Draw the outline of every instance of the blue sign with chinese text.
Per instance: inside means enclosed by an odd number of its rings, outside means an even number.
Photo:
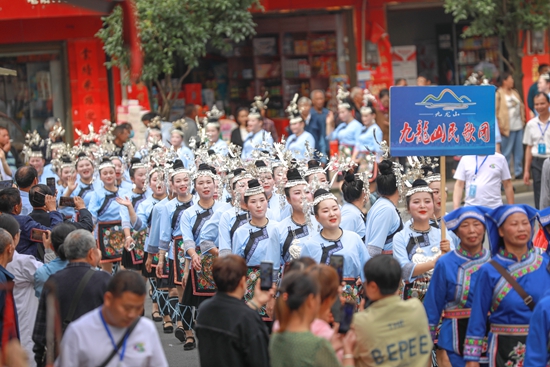
[[[414,86],[390,88],[390,152],[392,156],[443,156],[466,155],[487,155],[495,153],[495,131],[496,127],[495,106],[495,86],[430,86],[422,87]]]

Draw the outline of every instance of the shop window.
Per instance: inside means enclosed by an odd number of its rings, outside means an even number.
[[[366,41],[365,44],[366,50],[366,54],[365,63],[371,65],[379,65],[380,63],[380,57],[377,44],[373,43],[369,41]]]
[[[527,54],[544,54],[545,48],[546,34],[546,30],[532,30],[527,32],[528,41],[527,43],[528,47]]]
[[[24,131],[36,130],[43,131],[43,124],[48,118],[55,117],[64,118],[63,80],[60,53],[55,51],[40,53],[23,53],[19,55],[9,54],[0,54],[0,65],[17,71],[17,76],[8,76],[0,77],[0,111],[17,122]]]

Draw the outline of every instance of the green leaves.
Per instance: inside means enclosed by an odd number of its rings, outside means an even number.
[[[261,8],[260,0],[135,0],[139,19],[139,27],[144,57],[144,64],[141,79],[148,84],[157,80],[161,74],[173,74],[177,58],[183,60],[185,64],[191,67],[197,66],[200,58],[206,54],[206,46],[208,42],[217,49],[227,49],[231,47],[231,43],[226,41],[239,42],[255,34],[255,25],[249,9],[252,5]],[[128,52],[123,46],[122,33],[122,13],[120,8],[116,8],[113,13],[103,19],[104,26],[96,35],[104,42],[104,50],[113,59],[106,66],[128,67],[130,59]]]

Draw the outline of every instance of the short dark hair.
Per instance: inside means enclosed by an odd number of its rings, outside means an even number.
[[[396,85],[403,81],[407,81],[406,80],[405,78],[396,78],[394,84]]]
[[[34,181],[38,176],[38,174],[35,168],[31,166],[23,166],[18,168],[15,174],[15,181],[19,188],[24,189],[28,188],[32,185]]]
[[[139,273],[127,270],[123,270],[117,272],[112,278],[108,284],[106,292],[110,292],[115,298],[121,297],[124,292],[130,292],[135,294],[141,296],[146,294],[146,286],[144,281],[142,277]]]
[[[389,96],[389,90],[387,89],[381,89],[379,93],[379,98],[382,98],[386,96]]]
[[[244,200],[245,204],[248,204],[250,196],[244,196]],[[263,194],[267,201],[267,194],[265,192],[261,192],[261,194]]]
[[[223,257],[219,257],[214,260],[212,273],[215,283],[219,292],[233,292],[238,286],[242,278],[247,276],[247,271],[248,269],[245,261],[242,257],[235,255],[228,255]]]
[[[127,123],[122,123],[124,124],[117,125],[113,131],[113,135],[116,136],[120,135],[121,134],[125,131],[127,130],[131,131],[132,129],[131,125]]]
[[[540,64],[538,68],[538,73],[541,74],[544,69],[545,68],[546,68],[550,67],[550,65],[543,63],[544,64]]]
[[[15,188],[6,188],[0,191],[0,212],[9,214],[13,213],[14,207],[21,203],[21,199],[19,190]]]
[[[65,239],[69,234],[77,229],[75,225],[66,221],[55,226],[51,231],[50,237],[52,244],[54,252],[58,255],[61,260],[66,260],[65,252],[63,246]]]
[[[542,92],[539,92],[534,96],[533,100],[538,97],[542,96],[545,97],[546,100],[549,104],[550,102],[550,96],[549,98],[548,94]]]
[[[0,255],[4,253],[9,245],[13,244],[13,239],[9,232],[2,228],[0,228]]]
[[[0,125],[0,130],[6,130],[8,133],[9,136],[9,131],[8,127],[4,126],[5,125]]]
[[[395,293],[399,287],[401,282],[401,268],[399,262],[394,259],[392,255],[376,255],[364,264],[364,272],[366,283],[375,282],[379,289],[382,295],[390,295]]]
[[[512,76],[512,73],[508,72],[509,71],[505,71],[501,73],[499,79],[498,77],[499,85],[500,86],[502,86],[502,83],[510,77]]]
[[[142,123],[144,121],[150,121],[154,118],[158,116],[158,114],[154,112],[149,112],[145,114],[144,114],[141,119]]]
[[[32,187],[29,191],[29,201],[32,207],[41,207],[45,206],[45,195],[54,195],[51,191],[50,187],[46,185],[42,184],[37,184]]]
[[[12,215],[10,215],[0,214],[0,228],[1,228],[7,231],[12,237],[13,239],[19,232],[20,228],[19,224]]]

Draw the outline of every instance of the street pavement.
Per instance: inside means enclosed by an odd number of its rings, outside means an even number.
[[[176,339],[173,333],[171,334],[164,334],[162,328],[162,323],[158,322],[156,325],[166,357],[170,367],[200,367],[198,352],[198,350],[188,351],[183,351],[183,343]],[[515,195],[515,200],[517,204],[527,204],[533,206],[534,199],[531,191],[520,193]],[[150,318],[151,302],[150,298],[148,296],[145,308],[146,312],[146,316]],[[447,202],[447,210],[448,212],[452,211],[452,202]]]

